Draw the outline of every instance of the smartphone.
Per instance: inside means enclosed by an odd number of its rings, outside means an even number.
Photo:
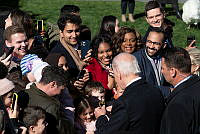
[[[44,31],[44,29],[43,20],[37,20],[37,30],[39,33],[43,31]]]
[[[13,111],[14,109],[15,103],[18,98],[18,94],[17,93],[13,93],[12,103],[11,108]]]
[[[187,46],[189,46],[193,40],[195,40],[195,36],[191,35],[189,36],[187,36]],[[192,47],[195,46],[195,42],[192,44]]]
[[[78,75],[77,77],[77,81],[78,80],[83,78],[86,71],[85,70],[81,70]]]
[[[6,53],[6,57],[7,57],[11,54],[13,53],[14,47],[8,47],[8,52]]]
[[[85,57],[87,54],[87,53],[90,49],[90,41],[88,40],[84,40],[86,41],[82,41],[81,44],[81,59],[85,59]]]

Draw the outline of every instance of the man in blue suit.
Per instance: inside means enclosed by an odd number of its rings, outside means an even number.
[[[166,45],[164,41],[164,33],[162,29],[160,28],[156,28],[152,28],[151,31],[150,31],[146,41],[146,47],[135,53],[132,54],[137,58],[139,66],[141,70],[141,76],[149,83],[160,88],[164,96],[166,96],[170,93],[169,92],[168,88],[164,88],[163,86],[168,86],[161,72],[161,57],[162,53],[164,50]]]

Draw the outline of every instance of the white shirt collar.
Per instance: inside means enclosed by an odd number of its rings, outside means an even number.
[[[186,81],[193,76],[191,75],[187,77],[175,85],[174,88],[175,88],[181,84]]]
[[[141,79],[141,77],[138,77],[134,79],[129,82],[126,86],[127,87],[134,82]]]

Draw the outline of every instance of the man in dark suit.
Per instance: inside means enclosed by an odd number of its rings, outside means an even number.
[[[174,49],[166,50],[166,51],[162,59],[162,72],[166,80],[174,86],[171,93],[166,100],[167,107],[166,108],[163,115],[161,125],[160,134],[199,134],[200,132],[200,79],[199,77],[195,75],[191,75],[191,62],[190,57],[186,50],[182,48],[172,48]]]
[[[113,64],[112,62],[114,75],[118,87],[125,90],[122,96],[121,96],[114,102],[109,121],[106,123],[105,121],[106,117],[100,114],[100,112],[95,110],[95,114],[98,118],[96,124],[97,129],[96,133],[105,134],[125,133],[136,134],[158,134],[159,132],[161,118],[164,108],[164,101],[160,91],[156,88],[149,84],[137,74],[140,73],[140,69],[138,65],[137,61],[135,57],[127,53],[121,53],[113,59]]]

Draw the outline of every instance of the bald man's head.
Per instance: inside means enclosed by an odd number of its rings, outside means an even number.
[[[114,58],[112,63],[113,69],[116,69],[121,73],[125,75],[132,74],[136,74],[136,75],[141,72],[136,58],[134,58],[136,57],[132,55],[127,53],[121,53]]]

